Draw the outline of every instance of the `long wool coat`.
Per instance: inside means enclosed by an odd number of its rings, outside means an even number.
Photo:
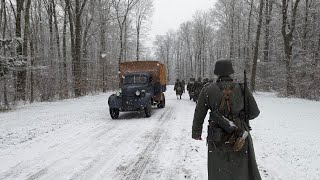
[[[183,91],[183,88],[185,87],[183,87],[181,82],[176,82],[174,88],[175,92],[176,90],[176,95],[182,95]]]
[[[252,139],[249,132],[244,148],[238,152],[234,152],[231,145],[223,143],[224,144],[218,146],[210,141],[208,144],[208,180],[259,180],[261,179],[256,162]],[[192,137],[195,138],[201,137],[204,119],[208,110],[215,111],[220,107],[220,104],[223,97],[222,87],[233,87],[232,92],[230,95],[230,102],[231,112],[234,117],[238,117],[239,112],[244,108],[243,91],[239,85],[232,81],[230,77],[218,78],[217,83],[211,83],[206,85],[201,92],[198,101],[195,111],[194,116],[192,130]],[[245,102],[248,102],[249,120],[253,119],[257,117],[260,112],[252,93],[247,89],[245,90],[247,97]],[[246,130],[249,131],[248,125],[239,119],[241,123],[240,126]]]

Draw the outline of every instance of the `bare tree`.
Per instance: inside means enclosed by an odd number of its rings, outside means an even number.
[[[18,41],[17,50],[16,48],[16,53],[18,57],[18,63],[20,66],[16,68],[17,70],[17,88],[16,86],[17,92],[17,96],[19,100],[26,100],[25,94],[26,84],[26,72],[25,68],[26,64],[24,58],[22,58],[23,54],[22,48],[22,44],[21,19],[22,13],[24,6],[24,0],[17,0],[16,3],[16,18],[15,16],[16,22],[16,37]]]
[[[250,8],[248,18],[247,35],[246,45],[245,62],[245,70],[246,68],[249,72],[250,66],[250,61],[251,57],[250,55],[251,39],[251,27],[252,29],[251,25],[252,21],[251,22],[252,17],[253,5],[253,0],[251,0],[250,3]]]
[[[112,0],[112,5],[116,12],[116,18],[118,23],[119,29],[119,40],[120,47],[119,51],[118,64],[120,65],[124,55],[124,46],[125,40],[124,38],[125,34],[124,34],[127,23],[129,13],[132,9],[139,1],[140,0]],[[120,66],[119,67],[120,69]]]
[[[72,56],[72,60],[73,84],[75,96],[77,97],[81,96],[83,92],[81,92],[82,88],[81,89],[82,81],[81,75],[82,69],[81,69],[82,39],[82,14],[86,5],[87,1],[88,0],[83,0],[82,2],[78,1],[75,1],[74,10],[74,12],[72,12],[72,6],[70,2],[70,0],[65,0],[67,8],[68,8],[69,21],[71,36],[71,42],[73,45],[71,46]]]
[[[140,47],[141,31],[144,30],[143,28],[148,21],[149,17],[150,18],[153,11],[153,2],[150,0],[139,0],[134,9],[135,26],[136,30],[136,60],[139,60],[140,58],[141,48]]]
[[[63,64],[63,77],[62,75],[63,83],[62,81],[63,87],[60,91],[63,91],[63,98],[67,98],[69,93],[68,92],[68,79],[67,62],[67,27],[67,23],[68,11],[68,7],[66,4],[64,8],[63,26],[62,44],[62,48]]]
[[[257,62],[258,59],[259,43],[261,31],[262,22],[263,16],[264,0],[260,0],[259,16],[258,18],[259,20],[257,28],[255,44],[254,53],[252,69],[251,78],[251,90],[254,91],[255,91],[256,78]]]
[[[288,5],[289,7],[289,1],[287,0],[282,0],[282,25],[281,32],[283,37],[284,43],[285,55],[286,73],[286,90],[287,95],[294,95],[295,93],[295,89],[293,85],[293,70],[292,66],[293,36],[296,24],[296,19],[297,11],[300,0],[296,0],[293,6],[292,11],[291,22],[290,20],[288,12],[289,10]]]

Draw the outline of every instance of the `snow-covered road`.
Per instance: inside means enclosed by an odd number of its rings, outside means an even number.
[[[110,93],[57,102],[47,103],[37,103],[29,105],[21,106],[14,111],[0,114],[0,179],[113,179],[117,180],[128,179],[166,180],[189,179],[196,179],[203,180],[207,179],[206,162],[207,153],[205,141],[195,141],[191,139],[191,129],[195,103],[190,101],[185,94],[182,100],[177,100],[171,86],[166,94],[166,107],[162,109],[153,108],[152,118],[144,118],[144,113],[120,113],[119,119],[112,120],[108,111],[107,99]],[[256,95],[261,114],[252,124],[253,129],[252,134],[255,147],[257,160],[263,179],[320,179],[320,138],[320,103],[304,100],[275,98],[273,94],[260,93]],[[204,128],[203,139],[205,139],[206,128]]]

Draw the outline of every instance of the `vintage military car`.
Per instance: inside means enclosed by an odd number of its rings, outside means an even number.
[[[133,61],[131,62],[125,62],[120,64],[120,81],[121,87],[120,91],[116,93],[111,95],[108,100],[110,114],[113,119],[117,119],[120,112],[133,111],[144,111],[146,117],[150,117],[151,115],[152,106],[158,106],[158,108],[165,108],[165,97],[164,93],[166,90],[166,70],[165,65],[157,61]]]

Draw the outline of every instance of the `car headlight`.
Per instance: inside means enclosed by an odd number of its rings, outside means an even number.
[[[136,96],[140,96],[140,92],[138,90],[135,92]]]

